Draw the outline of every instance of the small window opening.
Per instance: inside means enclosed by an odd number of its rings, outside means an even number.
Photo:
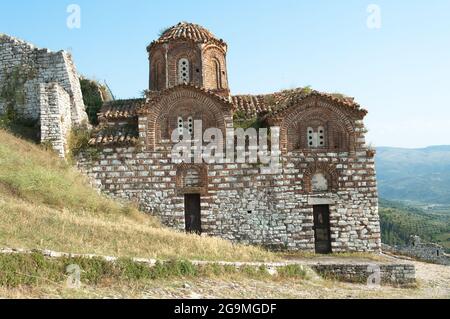
[[[187,59],[183,58],[184,59],[180,59],[178,63],[178,81],[180,84],[183,83],[190,83],[189,62]]]
[[[324,127],[320,126],[316,130],[310,127],[307,130],[307,138],[308,144],[310,148],[321,148],[325,147],[325,131]]]

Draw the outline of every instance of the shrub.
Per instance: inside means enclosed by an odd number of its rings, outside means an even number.
[[[96,148],[91,146],[89,142],[91,138],[91,131],[87,127],[83,126],[79,126],[72,129],[69,135],[68,140],[68,147],[69,151],[68,158],[71,162],[74,162],[78,156],[82,154],[86,156],[90,160],[94,161],[98,160],[100,155],[100,151]]]
[[[279,277],[284,278],[296,278],[305,279],[307,276],[307,271],[303,266],[299,265],[286,265],[288,266],[281,267],[278,269],[278,273]]]

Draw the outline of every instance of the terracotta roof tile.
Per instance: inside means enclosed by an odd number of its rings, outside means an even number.
[[[222,45],[226,45],[222,39],[217,39],[210,31],[203,27],[199,25],[191,23],[185,22],[181,22],[165,30],[158,40],[156,40],[150,44],[149,48],[156,44],[166,43],[172,40],[184,39],[185,40],[191,40],[197,43],[203,43],[214,42]]]
[[[100,112],[100,117],[108,119],[125,119],[135,117],[137,116],[136,110],[143,104],[145,103],[145,99],[135,99],[131,100],[119,100],[105,103],[102,108]]]
[[[125,130],[118,128],[115,130],[108,129],[107,131],[102,131],[98,132],[90,139],[89,144],[92,145],[103,146],[123,144],[136,144],[139,139],[137,131],[131,130]]]
[[[331,101],[350,108],[355,111],[361,112],[366,115],[367,111],[361,108],[359,104],[355,102],[353,98],[338,94],[332,94],[324,93],[303,88],[299,88],[297,89],[289,90],[263,95],[242,95],[232,96],[231,99],[235,107],[236,111],[247,117],[253,117],[257,115],[273,114],[277,114],[290,107],[302,100],[308,97],[313,96],[325,97]]]

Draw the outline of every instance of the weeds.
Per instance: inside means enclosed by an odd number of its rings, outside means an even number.
[[[115,262],[109,262],[102,258],[84,258],[80,257],[74,258],[65,257],[61,258],[48,258],[39,253],[31,254],[6,254],[0,255],[0,286],[10,288],[25,286],[35,286],[48,283],[61,284],[67,279],[69,275],[66,270],[69,265],[77,265],[80,270],[80,280],[82,284],[94,286],[112,282],[139,282],[151,280],[166,280],[180,278],[191,279],[209,277],[242,277],[260,280],[299,279],[306,279],[306,272],[302,267],[290,266],[280,268],[279,275],[271,276],[264,265],[260,267],[246,266],[237,268],[230,265],[209,264],[205,265],[195,265],[189,261],[179,260],[174,260],[163,262],[159,261],[153,266],[143,263],[136,262],[131,259],[120,259]]]

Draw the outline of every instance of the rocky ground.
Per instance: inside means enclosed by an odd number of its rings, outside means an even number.
[[[55,284],[37,288],[23,288],[11,290],[0,288],[0,296],[4,298],[150,298],[166,299],[178,298],[258,298],[262,299],[273,298],[293,299],[350,298],[450,298],[450,267],[417,262],[413,262],[416,266],[418,283],[417,288],[397,288],[384,286],[376,288],[372,288],[365,285],[344,283],[325,280],[313,275],[308,280],[298,281],[275,281],[269,280],[261,281],[242,278],[200,279],[161,281],[155,281],[133,285],[125,283],[121,284],[105,285],[101,287],[84,287],[75,290],[67,289]]]

